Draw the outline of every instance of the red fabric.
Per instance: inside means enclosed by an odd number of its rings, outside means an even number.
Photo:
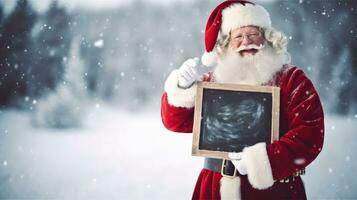
[[[265,85],[279,86],[281,90],[280,95],[280,140],[267,145],[267,151],[271,166],[274,180],[278,180],[290,176],[295,172],[304,168],[315,159],[322,149],[324,137],[324,116],[322,106],[318,95],[313,85],[300,68],[289,66],[284,66],[281,71],[277,73],[271,81]],[[251,187],[246,176],[241,176],[241,189],[242,199],[306,199],[305,189],[302,181],[300,177],[293,182],[285,183],[275,182],[273,186],[265,190],[257,190]],[[175,107],[168,104],[166,93],[162,95],[161,110],[162,119],[165,126],[170,130],[177,132],[192,132],[193,118],[193,108],[189,109]],[[198,178],[193,195],[192,199],[220,199],[219,189],[221,174],[203,169]],[[212,77],[211,78],[204,81],[209,81]]]

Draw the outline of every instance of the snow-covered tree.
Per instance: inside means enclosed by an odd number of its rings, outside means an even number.
[[[72,43],[70,51],[70,57],[67,61],[65,58],[65,65],[63,81],[57,85],[57,88],[51,93],[36,103],[36,109],[33,122],[37,125],[54,128],[66,128],[77,127],[81,125],[81,121],[85,113],[85,109],[87,104],[87,88],[85,80],[84,64],[80,56],[80,40],[76,37]]]

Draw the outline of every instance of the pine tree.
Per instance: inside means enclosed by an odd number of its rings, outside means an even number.
[[[53,1],[48,10],[41,18],[38,24],[39,32],[35,39],[36,41],[36,50],[35,63],[31,69],[32,78],[28,85],[27,84],[30,96],[35,96],[47,93],[55,88],[57,83],[62,79],[64,68],[64,62],[67,59],[72,35],[70,28],[70,22],[71,16],[67,12],[65,8],[59,6],[57,1]]]
[[[26,92],[26,82],[28,79],[28,71],[27,65],[32,60],[31,51],[31,31],[36,21],[37,16],[29,4],[27,0],[18,0],[17,4],[14,10],[4,21],[1,27],[0,64],[0,104],[9,104],[11,100],[18,96],[23,96]]]
[[[4,19],[3,7],[0,6],[0,27],[2,27],[3,17]],[[0,34],[1,34],[1,33],[0,32]]]

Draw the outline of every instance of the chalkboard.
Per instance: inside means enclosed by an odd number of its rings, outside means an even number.
[[[195,110],[193,136],[192,154],[198,156],[227,159],[228,152],[241,152],[244,147],[253,145],[260,142],[270,143],[274,140],[278,140],[279,106],[279,87],[226,84],[203,82],[198,82]]]

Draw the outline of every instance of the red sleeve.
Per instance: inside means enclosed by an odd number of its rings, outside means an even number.
[[[177,87],[178,80],[177,77],[178,70],[174,70],[167,79],[165,83],[165,91],[162,96],[161,101],[161,115],[162,121],[165,127],[169,130],[176,132],[191,133],[193,128],[194,110],[194,103],[196,92],[196,84],[188,89],[181,89]],[[200,79],[203,81],[210,81],[212,76],[212,72],[203,75]]]
[[[280,139],[267,146],[267,151],[271,167],[274,180],[278,180],[290,176],[294,173],[304,168],[313,161],[322,150],[324,137],[324,116],[322,106],[318,95],[311,81],[306,76],[303,71],[295,67],[288,70],[282,75],[281,90],[281,106],[280,129],[281,135]]]
[[[193,106],[192,108],[176,107],[168,103],[167,93],[166,92],[162,95],[161,102],[161,115],[162,121],[164,125],[167,129],[175,132],[190,133],[192,132],[193,124],[194,110]]]

